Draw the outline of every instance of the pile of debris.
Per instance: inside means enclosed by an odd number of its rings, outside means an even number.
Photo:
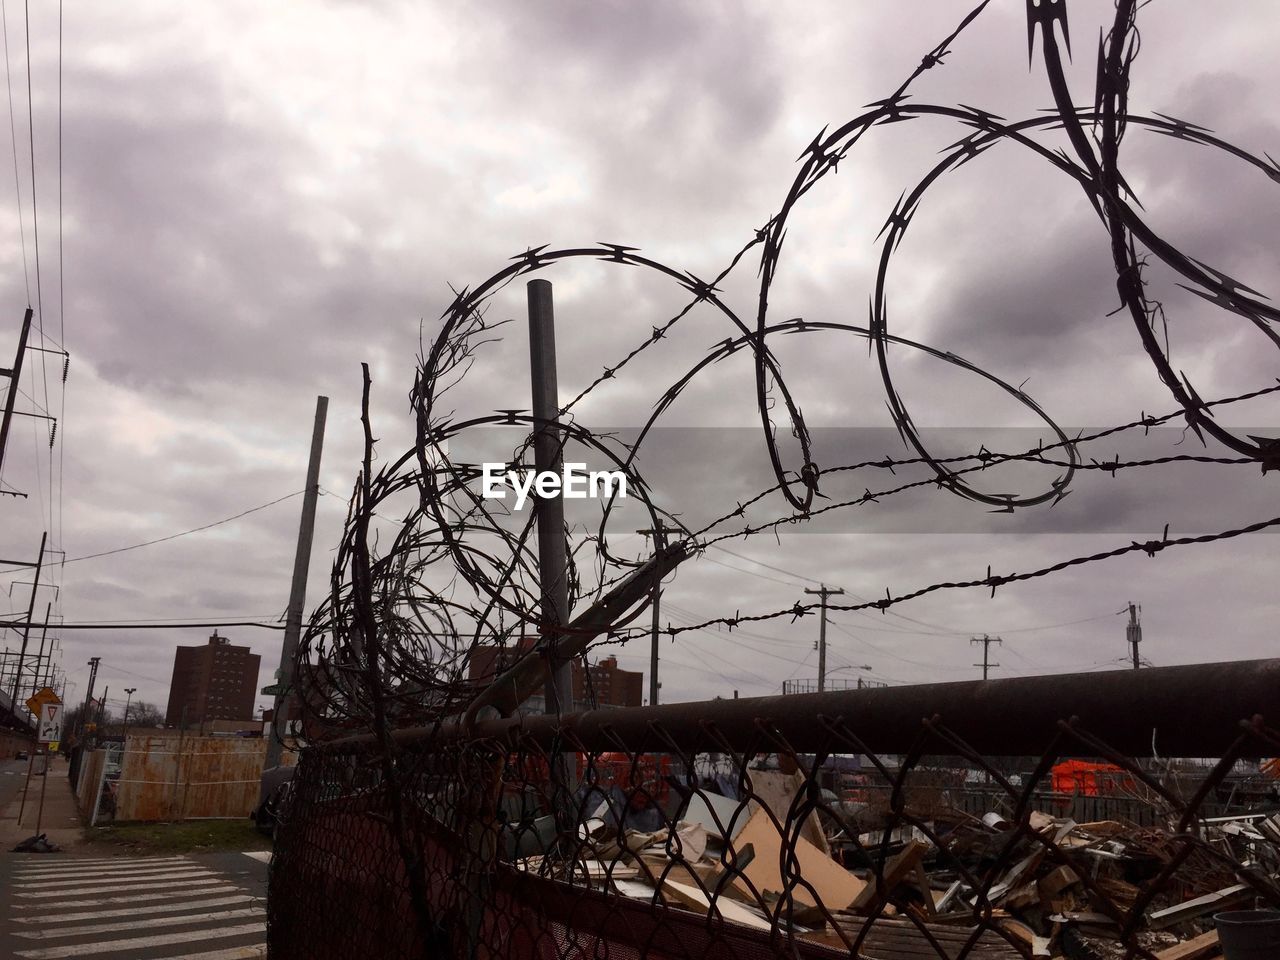
[[[797,809],[794,790],[746,803],[703,791],[683,803],[673,825],[653,830],[630,829],[603,805],[579,826],[576,861],[557,870],[561,878],[614,894],[720,917],[764,932],[777,928],[818,943],[875,957],[958,957],[967,945],[967,957],[1127,957],[1133,943],[1161,960],[1201,960],[1221,956],[1213,914],[1255,905],[1259,887],[1275,889],[1280,870],[1280,814],[1220,819],[1202,824],[1202,838],[1237,866],[1232,870],[1201,849],[1188,857],[1181,841],[1166,831],[1108,821],[1082,823],[1033,811],[1018,826],[993,813],[980,819],[956,812],[913,825],[867,831],[855,837],[832,829],[813,811],[797,824],[787,814]],[[548,873],[542,856],[522,859],[521,867]]]

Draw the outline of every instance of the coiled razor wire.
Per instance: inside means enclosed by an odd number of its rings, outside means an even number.
[[[1214,419],[1214,406],[1273,394],[1280,384],[1209,402],[1174,367],[1156,331],[1165,321],[1163,305],[1147,296],[1144,274],[1153,258],[1180,276],[1186,289],[1247,322],[1275,346],[1280,312],[1263,295],[1179,250],[1150,227],[1120,168],[1120,147],[1130,125],[1222,152],[1280,182],[1280,163],[1248,153],[1194,123],[1129,110],[1129,79],[1140,45],[1136,0],[1117,0],[1114,20],[1100,43],[1092,106],[1078,106],[1063,69],[1062,46],[1070,53],[1066,0],[1027,0],[1029,54],[1038,50],[1053,96],[1054,110],[1014,122],[973,106],[914,102],[907,91],[918,76],[943,64],[954,42],[989,4],[983,2],[929,53],[895,91],[836,129],[820,133],[800,156],[800,168],[780,208],[710,280],[615,243],[529,248],[484,281],[457,291],[417,369],[410,397],[417,439],[411,448],[373,472],[373,433],[368,418],[368,373],[365,379],[365,456],[335,559],[330,594],[311,617],[298,657],[305,709],[315,718],[352,730],[437,722],[459,713],[476,693],[466,677],[471,654],[478,645],[511,646],[527,635],[550,635],[541,612],[533,510],[520,519],[478,492],[479,466],[450,458],[450,443],[468,432],[503,425],[529,431],[509,460],[516,467],[528,462],[534,434],[550,427],[626,476],[628,495],[694,553],[706,546],[792,525],[831,511],[865,509],[899,492],[926,486],[1005,512],[1057,504],[1080,469],[1110,472],[1187,461],[1260,465],[1264,472],[1280,468],[1280,440],[1241,435]],[[1175,409],[1085,436],[1070,437],[1028,393],[953,353],[890,332],[887,286],[894,255],[931,186],[1001,144],[1022,148],[1077,184],[1108,240],[1120,302]],[[458,418],[448,406],[449,391],[470,374],[484,346],[501,337],[501,325],[486,316],[494,296],[509,284],[582,259],[641,269],[679,288],[687,299],[682,309],[654,326],[546,422],[518,409]],[[773,320],[770,299],[791,215],[872,131],[923,116],[953,122],[966,132],[894,207],[880,233],[880,252],[866,327],[824,319]],[[696,531],[678,522],[678,504],[656,501],[638,467],[638,456],[655,426],[706,370],[745,349],[752,356],[760,437],[775,483]],[[804,416],[770,344],[779,336],[842,335],[866,342],[875,354],[892,422],[914,456],[823,467],[816,462]],[[889,346],[918,351],[992,383],[1045,424],[1052,440],[1029,451],[942,457],[929,450],[894,379]],[[633,441],[596,433],[574,419],[580,403],[688,321],[696,308],[711,308],[730,332],[662,391]],[[942,589],[995,588],[1131,552],[1146,553],[1244,535],[1280,525],[1280,516],[1214,534],[1137,542],[1021,572],[958,578],[829,609],[881,609]],[[570,538],[569,609],[597,600],[646,559],[621,555],[609,546],[614,498],[605,499],[595,532]],[[1230,452],[1120,461],[1085,457],[1081,447],[1095,439],[1175,421]],[[929,477],[816,506],[824,475],[911,465],[927,467]],[[1048,486],[1014,494],[986,492],[975,485],[975,475],[997,464],[1021,461],[1060,469]],[[729,274],[754,256],[760,276],[753,317],[721,296]],[[817,605],[800,603],[782,610],[728,615],[664,630],[670,636],[707,626],[806,615]],[[390,543],[370,543],[371,516],[409,503]],[[623,642],[639,632],[628,626],[644,611],[643,605],[612,625],[597,642]],[[737,526],[749,505],[774,509],[768,522]],[[1070,149],[1046,147],[1033,135],[1063,130]],[[788,463],[777,438],[780,429],[794,437],[799,453]]]

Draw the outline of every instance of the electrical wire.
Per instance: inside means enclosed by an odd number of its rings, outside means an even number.
[[[82,556],[66,559],[63,565],[117,554],[169,541],[207,530],[231,522],[285,501],[297,496],[306,491],[296,491],[279,498],[243,511],[235,515],[178,533],[140,543]]]
[[[98,622],[64,622],[48,625],[59,630],[122,630],[145,629],[174,629],[244,627],[281,631],[287,629],[284,624],[247,621],[190,622],[154,622],[132,623]],[[29,625],[24,621],[15,621],[5,620],[0,622],[0,628],[20,629]],[[45,626],[43,623],[33,621],[29,624],[32,629]]]
[[[18,219],[28,305],[31,301],[29,270],[25,240],[25,219],[22,208],[15,115],[13,99],[9,46],[7,28],[7,5],[0,0],[0,21],[2,21],[6,72],[6,87],[8,95],[10,125],[16,200],[18,209]]]

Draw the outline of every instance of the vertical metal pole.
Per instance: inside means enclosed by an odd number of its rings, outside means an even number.
[[[820,632],[819,645],[818,684],[818,692],[824,692],[825,688],[826,662],[826,634],[827,598],[824,586],[821,598]]]
[[[39,836],[41,829],[44,804],[49,772],[48,767],[49,750],[47,746],[44,747],[44,762],[40,800],[38,808],[36,828],[35,833]]]
[[[22,642],[18,660],[17,670],[14,677],[11,693],[11,705],[16,718],[18,707],[18,690],[26,651],[28,644],[29,634],[42,567],[43,554],[47,539],[47,530],[42,535],[40,550],[33,580],[26,619],[23,629]]]
[[[573,709],[571,664],[559,661],[556,651],[559,627],[569,622],[567,579],[567,552],[562,498],[557,495],[536,499],[542,627],[542,644],[552,658],[550,675],[545,688],[545,712],[549,714],[571,713]],[[563,455],[560,430],[544,423],[558,420],[559,412],[552,286],[548,280],[534,279],[527,284],[529,322],[533,416],[543,422],[536,431],[534,445],[536,472],[562,474]]]
[[[278,766],[281,760],[283,737],[287,731],[289,697],[292,693],[295,679],[294,662],[300,638],[319,487],[319,475],[327,411],[328,397],[318,395],[317,400],[301,518],[282,648],[279,674],[273,712],[272,731],[267,747],[264,769]]]
[[[85,700],[79,723],[80,732],[83,734],[85,725],[89,721],[88,717],[89,705],[91,701],[97,673],[98,665],[100,661],[100,657],[92,657],[88,663],[91,669]],[[83,750],[84,738],[82,734],[81,739],[81,746]]]
[[[0,469],[3,465],[9,430],[20,378],[23,360],[33,315],[32,307],[28,307],[24,317],[14,367],[8,372],[10,379],[2,419],[0,419]]]
[[[650,687],[649,706],[659,705],[660,682],[658,678],[661,582],[660,578],[654,583],[652,602],[651,653],[650,672]],[[636,531],[645,535],[652,535],[654,539],[654,555],[662,552],[666,545],[664,522],[659,518],[654,528]]]
[[[187,707],[185,704],[181,712],[179,741],[177,753],[175,755],[175,767],[172,806],[173,813],[171,815],[175,821],[179,819],[178,814],[178,787],[185,734]]]
[[[42,666],[45,654],[45,645],[47,630],[51,609],[51,601],[47,603],[45,618],[41,633],[40,646],[40,651],[36,661],[35,677],[34,679],[32,693],[38,692],[41,686],[42,672]]]
[[[128,713],[132,694],[138,688],[126,688],[127,700],[124,714],[122,739],[127,748]]]
[[[24,809],[34,762],[34,757],[37,750],[36,745],[32,744],[29,754],[29,763],[18,816],[17,821],[18,826],[21,827],[22,818]]]
[[[1139,645],[1141,641],[1141,626],[1138,614],[1138,609],[1133,602],[1129,602],[1128,607],[1130,619],[1126,627],[1127,639],[1131,647],[1132,669],[1140,669]]]

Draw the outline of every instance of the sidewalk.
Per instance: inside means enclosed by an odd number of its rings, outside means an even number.
[[[26,788],[29,792],[24,806],[21,789],[16,797],[0,815],[0,852],[9,852],[18,842],[35,834],[38,815],[40,823],[40,831],[63,851],[70,852],[85,844],[79,815],[68,775],[68,762],[59,756],[50,761],[49,771],[46,777],[32,775]],[[42,788],[45,792],[42,814],[39,812]],[[21,823],[17,818],[22,808]]]

